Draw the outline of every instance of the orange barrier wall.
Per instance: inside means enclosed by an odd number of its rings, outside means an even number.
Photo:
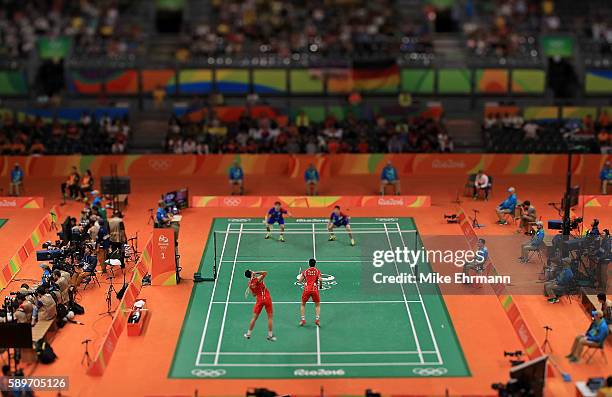
[[[234,207],[269,208],[273,206],[276,201],[280,201],[285,207],[294,208],[331,208],[338,205],[345,209],[350,208],[359,208],[366,207],[370,208],[391,207],[403,207],[408,208],[427,207],[431,206],[431,196],[389,196],[385,197],[377,196],[319,196],[315,197],[311,196],[192,196],[191,207],[220,207],[229,208]]]
[[[129,313],[142,288],[142,279],[148,273],[151,266],[152,241],[150,237],[133,272],[133,277],[126,290],[124,295],[117,308],[111,324],[104,336],[99,348],[95,355],[93,360],[87,370],[87,375],[98,376],[102,376],[111,358],[119,338],[127,324]]]
[[[7,208],[44,208],[44,197],[8,197],[0,197],[0,207]]]
[[[54,206],[43,218],[28,238],[17,252],[11,258],[8,263],[0,265],[0,291],[5,288],[14,277],[20,270],[23,264],[32,253],[34,253],[35,249],[38,245],[57,225],[56,223],[60,214],[59,213],[59,206]]]
[[[526,353],[531,360],[544,355],[522,315],[512,296],[508,294],[504,284],[490,284],[496,294],[507,316],[524,348]],[[478,249],[477,244],[478,238],[470,222],[463,209],[459,207],[458,216],[459,224],[470,248],[474,251]],[[485,270],[485,274],[493,276],[499,275],[490,257]]]
[[[612,195],[580,195],[579,198],[579,205],[586,207],[612,207]]]
[[[73,165],[82,171],[89,169],[97,176],[110,174],[110,165],[118,165],[118,174],[136,177],[155,177],[227,175],[228,169],[235,160],[240,162],[247,177],[251,175],[272,175],[302,178],[305,170],[311,163],[315,164],[323,177],[331,175],[358,175],[379,174],[389,159],[393,162],[400,175],[437,175],[446,174],[467,175],[481,169],[495,175],[537,174],[544,175],[562,175],[566,172],[566,155],[516,154],[349,154],[327,155],[287,155],[283,154],[257,155],[125,155],[90,156],[79,155],[65,156],[43,156],[15,157],[3,156],[0,162],[0,176],[7,176],[15,162],[19,162],[25,170],[26,177],[62,177],[69,174]],[[612,155],[574,155],[573,170],[575,174],[586,172],[593,173],[600,169],[606,159],[612,160]]]

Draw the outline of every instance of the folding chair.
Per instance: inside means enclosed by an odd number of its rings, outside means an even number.
[[[92,280],[99,286],[97,287],[101,287],[99,280],[95,271],[91,272],[85,272],[89,274],[89,278],[87,278],[84,284],[83,290],[85,290],[87,287],[92,281]]]
[[[545,260],[544,262],[543,256],[541,250],[541,244],[540,246],[537,250],[529,251],[528,253],[528,257],[526,261],[526,263],[529,263],[531,259],[532,258],[537,255],[538,259],[540,263],[544,264]]]
[[[603,359],[606,364],[608,363],[607,358],[605,352],[604,344],[605,340],[600,345],[596,346],[587,346],[587,349],[583,355],[583,356],[586,360],[585,362],[588,364],[598,351],[599,351]]]
[[[476,175],[477,174],[469,174],[464,189],[464,196],[466,196],[471,197],[473,194],[473,190],[475,185]]]

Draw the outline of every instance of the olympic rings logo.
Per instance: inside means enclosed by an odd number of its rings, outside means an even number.
[[[431,367],[426,367],[428,368],[414,368],[412,371],[414,374],[427,377],[428,376],[432,377],[435,376],[442,376],[448,373],[448,371],[446,368],[442,367],[435,368]]]
[[[240,198],[236,198],[226,197],[223,201],[224,205],[228,206],[233,207],[239,206],[241,204],[241,200]]]
[[[170,160],[152,159],[151,158],[148,162],[149,166],[154,170],[159,171],[169,170],[171,164]]]
[[[226,370],[222,369],[193,369],[191,372],[194,376],[206,378],[214,378],[223,376],[226,374]]]

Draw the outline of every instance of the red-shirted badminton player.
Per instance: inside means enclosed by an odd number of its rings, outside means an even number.
[[[263,308],[265,307],[268,319],[268,333],[267,340],[272,341],[276,341],[276,338],[273,334],[273,309],[271,297],[268,289],[263,281],[267,275],[267,271],[256,271],[246,270],[245,275],[249,280],[248,286],[245,292],[245,299],[249,292],[256,297],[256,302],[253,309],[253,316],[250,322],[248,330],[244,335],[245,339],[250,339],[252,331],[259,316]]]
[[[300,326],[304,326],[306,324],[305,317],[305,305],[311,298],[315,305],[315,325],[318,326],[320,325],[319,319],[320,315],[320,299],[319,290],[322,286],[321,272],[316,267],[316,259],[309,259],[309,268],[300,273],[297,278],[299,282],[304,284],[304,288],[302,296],[300,311],[301,313],[301,317]]]

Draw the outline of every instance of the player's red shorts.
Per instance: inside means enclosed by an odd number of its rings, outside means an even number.
[[[273,313],[273,309],[271,297],[269,293],[262,298],[257,296],[257,300],[254,306],[253,311],[254,313],[259,315],[264,307],[268,316],[269,316]]]
[[[319,291],[317,290],[313,290],[311,291],[304,291],[302,295],[302,303],[306,303],[311,297],[313,301],[315,303],[320,303],[320,298]]]

